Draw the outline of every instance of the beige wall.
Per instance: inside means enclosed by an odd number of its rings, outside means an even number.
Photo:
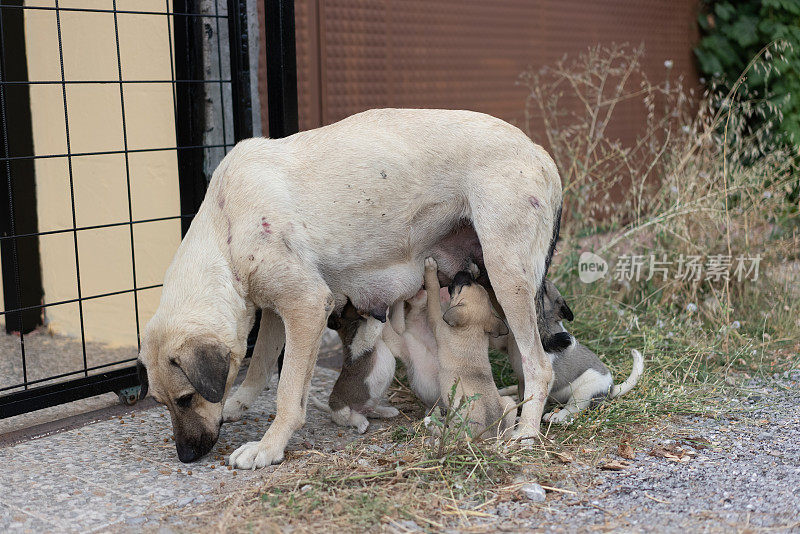
[[[72,157],[75,216],[77,228],[129,221],[125,158],[122,154]],[[60,12],[65,79],[70,80],[118,80],[118,75],[113,13]],[[119,84],[70,84],[66,86],[71,152],[119,151],[124,149]],[[132,288],[133,280],[130,226],[78,231],[77,240],[82,296],[87,297]],[[122,80],[171,80],[168,30],[169,16],[118,14]],[[176,151],[161,151],[129,154],[132,220],[174,216],[180,213]],[[168,83],[151,84],[127,84],[123,86],[128,149],[175,147],[172,85]],[[67,157],[36,160],[37,205],[40,232],[73,228]],[[164,272],[180,240],[180,220],[133,225],[136,279],[138,287],[161,283]],[[133,293],[84,301],[83,312],[86,339],[118,345],[136,345],[136,324]],[[69,232],[40,237],[40,243],[45,303],[78,298],[74,235]],[[32,85],[30,91],[34,145],[36,155],[67,153],[64,108],[61,85]],[[24,12],[29,80],[61,80],[55,11],[28,11]],[[77,303],[45,308],[46,324],[57,333],[80,337],[80,321]],[[139,317],[142,327],[155,311],[160,295],[160,289],[138,292]],[[165,12],[163,0],[117,0],[117,8]],[[60,0],[59,6],[112,9],[112,0]],[[53,6],[53,0],[38,0],[27,3]]]

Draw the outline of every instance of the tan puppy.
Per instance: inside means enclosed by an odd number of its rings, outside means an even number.
[[[505,323],[493,313],[488,294],[484,288],[475,282],[471,273],[465,271],[456,274],[450,288],[451,297],[449,306],[444,314],[440,314],[439,287],[436,261],[432,258],[426,258],[424,280],[428,300],[427,304],[428,320],[435,336],[438,349],[439,373],[439,400],[448,404],[453,384],[457,384],[455,398],[451,399],[456,407],[463,399],[479,395],[480,402],[471,402],[467,416],[470,420],[472,436],[479,436],[489,429],[495,437],[501,437],[515,425],[516,409],[514,401],[508,397],[501,397],[494,382],[488,356],[488,339],[490,335],[494,337],[509,333]]]
[[[241,445],[230,457],[232,467],[258,468],[281,461],[292,434],[305,423],[308,390],[327,317],[350,300],[357,310],[379,318],[395,302],[412,298],[422,284],[424,258],[434,256],[446,282],[473,261],[486,273],[520,350],[526,397],[516,432],[520,438],[537,435],[552,370],[537,328],[536,295],[547,271],[558,235],[561,210],[561,183],[554,161],[519,129],[499,119],[470,111],[381,109],[363,112],[330,125],[281,139],[247,139],[236,145],[215,170],[202,204],[165,275],[159,307],[143,331],[139,360],[142,382],[149,385],[154,397],[169,408],[180,459],[194,461],[211,450],[223,419],[237,419],[263,389],[285,339],[284,364],[278,385],[276,417],[262,439]],[[260,333],[245,382],[233,396],[229,393],[247,349],[247,336],[258,308],[262,310]]]
[[[363,318],[349,301],[340,314],[332,315],[328,321],[328,327],[337,331],[342,341],[344,358],[341,372],[334,386],[327,405],[312,396],[311,401],[320,409],[330,414],[333,421],[338,425],[355,427],[359,433],[365,433],[369,425],[368,417],[390,418],[398,415],[400,411],[390,406],[382,406],[380,403],[394,376],[395,366],[395,358],[379,336],[384,325],[372,317]]]

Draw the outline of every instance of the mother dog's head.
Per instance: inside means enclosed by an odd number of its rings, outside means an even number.
[[[166,406],[170,412],[177,452],[181,462],[190,462],[198,459],[209,452],[218,439],[222,420],[223,402],[236,377],[241,359],[234,356],[234,351],[226,343],[212,335],[187,335],[184,329],[164,324],[157,314],[145,328],[140,355],[137,364],[142,390],[142,398],[149,391],[156,400]]]

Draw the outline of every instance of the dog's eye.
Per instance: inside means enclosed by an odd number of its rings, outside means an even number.
[[[193,396],[193,394],[187,394],[177,398],[175,402],[178,407],[183,408],[188,408],[191,403]]]

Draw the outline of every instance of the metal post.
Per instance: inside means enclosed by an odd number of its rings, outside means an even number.
[[[42,310],[35,307],[42,302],[43,293],[41,275],[34,161],[23,157],[34,153],[29,88],[25,83],[6,84],[6,82],[22,82],[28,80],[23,19],[22,0],[15,0],[9,7],[0,9],[0,154],[4,159],[0,167],[0,254],[2,260],[2,281],[6,332],[28,333],[42,323]],[[21,350],[24,359],[24,344],[21,337]],[[21,308],[28,308],[23,311],[13,311]],[[23,239],[16,235],[27,235]]]
[[[232,102],[233,116],[234,139],[236,142],[253,136],[253,117],[250,80],[249,45],[247,14],[247,0],[228,0],[229,47],[230,57]]]
[[[265,0],[265,9],[267,81],[269,128],[270,138],[281,138],[298,132],[298,108],[294,5],[293,0]]]
[[[203,149],[205,128],[205,89],[203,83],[190,82],[186,80],[203,80],[205,76],[203,68],[203,30],[201,17],[186,15],[199,13],[198,0],[174,0],[175,80],[184,82],[175,84],[176,100],[176,121],[175,119],[181,212],[183,216],[196,213],[202,203],[208,183],[203,170],[204,153]],[[192,221],[192,217],[182,217],[182,236],[187,232]]]

